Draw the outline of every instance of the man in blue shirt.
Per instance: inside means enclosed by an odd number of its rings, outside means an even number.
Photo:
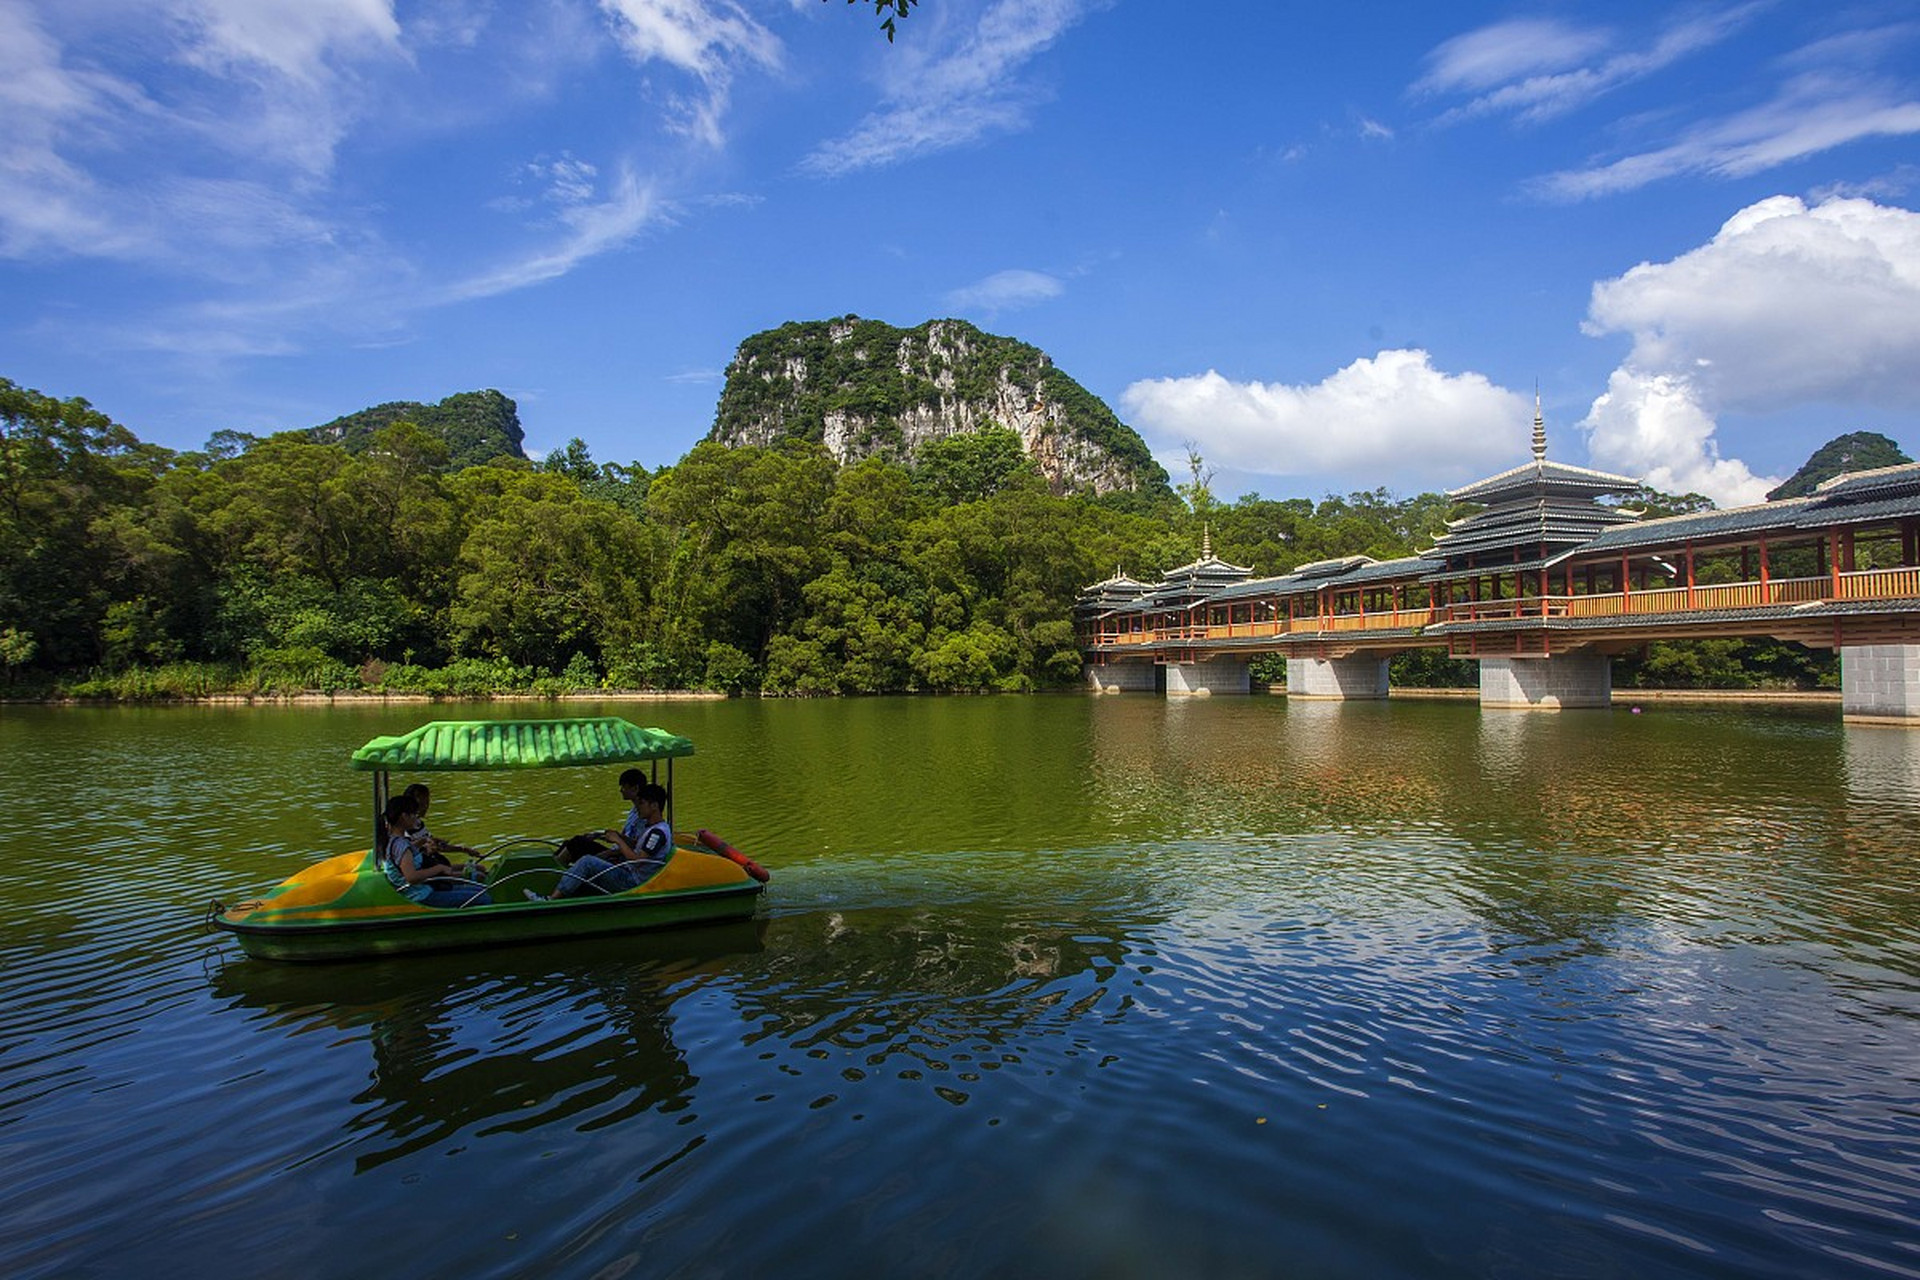
[[[648,781],[640,769],[629,769],[620,776],[620,792],[633,806],[622,829],[606,829],[599,835],[613,846],[601,854],[584,854],[573,861],[562,877],[553,896],[560,899],[588,893],[613,893],[633,888],[665,862],[673,847],[672,831],[663,814],[668,795],[664,787]]]

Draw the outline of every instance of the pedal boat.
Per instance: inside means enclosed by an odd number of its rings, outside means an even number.
[[[491,905],[428,908],[401,895],[376,858],[392,773],[645,765],[658,781],[663,761],[671,798],[673,761],[695,752],[690,740],[657,728],[642,728],[616,717],[542,720],[435,721],[400,736],[378,736],[351,754],[349,768],[373,774],[373,847],[324,859],[299,872],[256,900],[210,906],[208,925],[232,933],[247,956],[278,961],[330,961],[623,933],[751,917],[768,873],[705,829],[696,840],[682,837],[660,868],[631,891],[534,901],[527,894],[550,895],[560,879],[559,840],[520,836],[503,840],[481,853]]]

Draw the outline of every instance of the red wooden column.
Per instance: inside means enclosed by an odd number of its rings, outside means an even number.
[[[1686,543],[1685,548],[1686,581],[1687,595],[1687,606],[1689,610],[1695,608],[1695,553],[1693,540],[1689,539]]]

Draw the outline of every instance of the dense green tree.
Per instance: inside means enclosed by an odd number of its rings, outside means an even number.
[[[645,639],[649,585],[655,577],[655,549],[644,525],[616,505],[585,497],[566,476],[490,467],[461,472],[452,482],[465,527],[448,613],[454,650],[556,672],[567,666],[576,655],[623,651]]]
[[[316,443],[341,445],[351,453],[361,453],[381,431],[399,421],[410,421],[447,444],[447,468],[484,464],[502,459],[525,460],[523,431],[514,401],[492,389],[453,394],[433,405],[414,402],[393,402],[358,411],[297,435]]]
[[[993,425],[974,432],[957,434],[924,446],[911,471],[915,484],[938,501],[965,502],[984,499],[1016,483],[1016,478],[1038,478],[1038,467],[1027,455],[1019,434],[1003,426]]]
[[[118,536],[120,514],[140,503],[172,456],[144,443],[81,398],[58,400],[0,377],[0,625],[30,637],[37,659],[55,667],[88,664],[102,657],[102,623],[115,600],[130,598],[142,588]]]
[[[663,618],[659,642],[692,661],[715,639],[751,654],[766,656],[771,638],[789,630],[801,613],[804,586],[823,568],[821,517],[835,488],[835,465],[822,447],[793,442],[774,448],[730,449],[710,443],[699,444],[679,465],[654,480],[648,495],[649,514],[673,542],[674,552],[659,585]]]

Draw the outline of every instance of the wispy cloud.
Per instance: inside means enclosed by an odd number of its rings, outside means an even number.
[[[109,258],[137,262],[178,282],[175,299],[142,316],[129,311],[99,330],[101,341],[215,357],[284,352],[323,332],[358,342],[391,342],[423,310],[537,285],[628,245],[670,216],[659,182],[622,157],[622,143],[609,160],[571,150],[549,151],[526,163],[493,199],[474,195],[474,206],[517,215],[522,225],[490,265],[432,265],[439,245],[414,235],[335,171],[365,141],[377,147],[375,123],[400,114],[418,134],[453,137],[474,119],[469,107],[442,108],[447,76],[472,76],[476,58],[588,65],[614,50],[633,66],[637,102],[653,104],[626,151],[668,171],[690,152],[724,143],[724,116],[734,79],[744,72],[778,69],[781,43],[734,0],[597,0],[597,5],[560,4],[531,20],[532,37],[456,0],[423,5],[398,18],[393,0],[0,0],[0,258]],[[547,80],[507,91],[516,104],[559,90]]]
[[[1444,42],[1428,56],[1428,71],[1411,89],[1418,97],[1465,93],[1473,96],[1441,117],[1444,123],[1485,115],[1511,115],[1525,122],[1538,122],[1575,109],[1620,86],[1644,78],[1728,38],[1764,4],[1746,4],[1674,22],[1640,46],[1630,47],[1611,29],[1578,26],[1554,19],[1519,19],[1494,24]]]
[[[600,0],[601,8],[611,19],[615,36],[628,55],[642,65],[661,61],[695,78],[702,85],[699,94],[674,94],[670,100],[679,131],[715,148],[725,143],[723,123],[734,77],[742,67],[778,68],[784,57],[780,40],[731,0]]]
[[[998,272],[947,294],[945,300],[948,306],[962,312],[978,311],[991,316],[1004,311],[1029,307],[1061,296],[1065,286],[1058,277],[1042,272],[1024,269],[1011,269]]]
[[[563,276],[581,262],[629,244],[641,232],[665,219],[666,211],[654,190],[629,171],[622,173],[606,200],[572,202],[560,215],[562,233],[554,243],[538,247],[525,255],[454,283],[439,294],[437,301],[461,301],[509,292]]]
[[[1027,65],[1104,0],[997,0],[955,47],[927,55],[903,46],[889,62],[890,75],[879,107],[843,137],[822,144],[802,161],[802,171],[828,177],[896,164],[1025,127],[1032,109],[1046,97],[1044,90],[1021,76]]]
[[[1598,165],[1546,175],[1529,185],[1535,193],[1552,199],[1579,200],[1635,189],[1663,179],[1689,173],[1731,178],[1754,174],[1865,138],[1920,134],[1920,99],[1901,85],[1864,83],[1850,76],[1811,72],[1788,83],[1771,101],[1731,116],[1690,126],[1669,144]]]
[[[1908,76],[1876,74],[1875,64],[1920,38],[1920,25],[1836,29],[1751,72],[1751,106],[1702,117],[1685,97],[1611,125],[1615,135],[1634,139],[1587,163],[1543,175],[1525,185],[1536,198],[1571,201],[1607,196],[1684,174],[1737,179],[1868,138],[1920,134],[1920,99]],[[1613,28],[1580,25],[1556,19],[1520,19],[1493,24],[1448,40],[1429,54],[1427,71],[1409,90],[1417,97],[1467,99],[1438,118],[1443,126],[1490,115],[1535,125],[1585,107],[1627,84],[1645,80],[1728,41],[1771,5],[1763,1],[1694,12],[1637,41]]]
[[[350,70],[367,59],[404,58],[391,0],[305,0],[298,4],[263,4],[255,0],[172,0],[169,17],[180,36],[178,58],[219,85],[226,105],[211,111],[184,109],[177,119],[212,144],[237,154],[274,160],[302,174],[318,176],[330,172],[338,144],[362,115],[361,82]]]

